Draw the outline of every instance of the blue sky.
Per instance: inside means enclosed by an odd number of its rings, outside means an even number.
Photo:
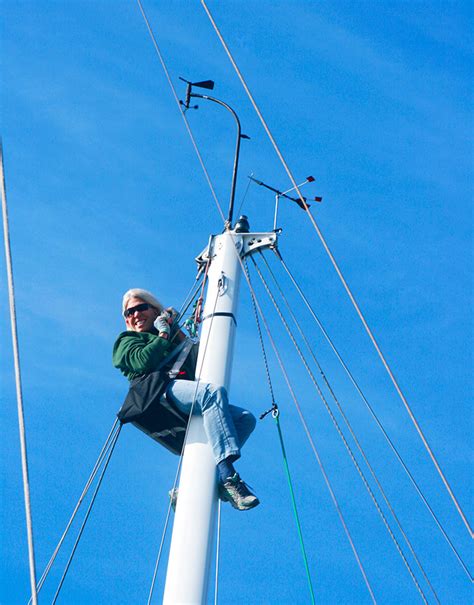
[[[40,1],[4,2],[1,36],[2,76],[2,127],[16,289],[37,565],[41,573],[64,528],[127,390],[123,378],[111,365],[111,346],[122,325],[119,300],[128,287],[147,287],[167,303],[179,306],[195,279],[194,258],[222,225],[135,2]],[[317,180],[304,191],[325,198],[313,211],[458,498],[472,523],[472,59],[472,8],[469,2],[274,2],[208,3],[298,183],[311,173]],[[61,595],[62,602],[75,604],[142,603],[146,600],[177,460],[133,428],[125,427]],[[282,204],[280,249],[472,573],[472,543],[365,334],[305,214],[295,206]],[[246,445],[239,469],[258,494],[263,505],[246,515],[223,507],[220,603],[309,603],[309,599],[275,427],[267,417]],[[280,188],[291,186],[199,2],[144,2],[176,87],[185,94],[178,77],[216,80],[215,95],[234,106],[251,141],[243,141],[237,196],[240,206],[250,173]],[[379,603],[415,603],[419,597],[337,435],[261,290],[256,289],[285,357],[299,399]],[[470,583],[280,269],[270,258],[333,386],[442,602],[460,604],[472,600]],[[274,357],[268,353],[318,603],[371,603]],[[6,282],[0,279],[2,471],[1,500],[2,603],[25,603],[28,596],[28,568]],[[259,414],[270,405],[249,298],[243,286],[230,399]],[[233,126],[227,113],[205,102],[188,116],[222,205],[227,207],[234,140]],[[255,230],[272,229],[273,195],[251,185],[242,206]],[[41,601],[51,601],[71,546],[70,540],[41,593]],[[155,603],[160,601],[166,565],[160,565]],[[430,603],[434,599],[416,570]]]

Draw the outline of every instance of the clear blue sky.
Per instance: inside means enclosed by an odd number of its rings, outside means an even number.
[[[195,277],[195,257],[222,225],[134,1],[26,1],[2,2],[2,126],[16,288],[38,577],[59,539],[126,392],[126,382],[111,365],[111,346],[122,326],[119,300],[128,287],[147,287],[167,303],[180,306]],[[473,524],[472,497],[472,65],[472,5],[468,2],[348,2],[210,1],[211,9],[298,182],[311,173],[317,179],[305,192],[325,199],[313,210],[458,498]],[[95,507],[59,600],[72,604],[145,603],[178,459],[131,427],[124,428]],[[223,508],[220,603],[308,604],[308,593],[274,423],[267,417],[247,444],[238,469],[258,494],[263,504],[249,514]],[[471,541],[365,334],[305,214],[285,203],[280,216],[282,252],[464,559],[473,570]],[[251,140],[243,142],[237,202],[242,200],[250,173],[280,188],[291,187],[199,3],[147,0],[144,4],[176,85],[185,93],[177,77],[216,80],[215,94],[235,107]],[[414,604],[420,598],[321,404],[259,288],[259,295],[286,358],[299,399],[379,603]],[[322,364],[442,602],[462,605],[472,600],[471,585],[315,327],[273,261]],[[269,354],[318,603],[371,603],[273,356]],[[4,261],[2,257],[0,286],[1,382],[1,603],[24,604],[29,596],[27,552]],[[248,294],[243,287],[230,398],[259,414],[270,405]],[[233,125],[225,111],[204,102],[189,117],[222,205],[227,206],[234,139]],[[273,195],[252,185],[242,205],[255,231],[272,228]],[[39,600],[50,603],[71,546],[69,541]],[[161,564],[155,601],[159,603],[166,564]],[[434,601],[419,572],[415,569],[429,600]]]

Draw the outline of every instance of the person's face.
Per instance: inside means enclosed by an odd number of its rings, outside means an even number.
[[[126,323],[128,330],[140,332],[147,332],[151,330],[155,320],[159,314],[158,310],[151,306],[147,309],[143,310],[136,310],[130,315],[125,318]],[[147,304],[142,299],[134,297],[127,302],[127,310],[133,309],[139,305]]]

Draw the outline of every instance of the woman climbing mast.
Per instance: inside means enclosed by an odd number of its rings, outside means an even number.
[[[184,365],[178,377],[162,387],[168,401],[184,414],[202,414],[205,431],[215,459],[217,468],[219,496],[222,500],[229,501],[233,507],[239,510],[248,510],[260,504],[258,498],[251,492],[235,470],[233,464],[240,456],[240,450],[255,427],[256,419],[250,411],[229,404],[225,387],[194,381],[194,369],[188,360]],[[172,309],[165,309],[158,299],[149,292],[141,289],[130,289],[123,296],[122,310],[127,329],[118,336],[113,349],[113,363],[131,382],[132,389],[135,380],[158,371],[161,363],[179,344],[184,336],[174,324],[175,314]]]

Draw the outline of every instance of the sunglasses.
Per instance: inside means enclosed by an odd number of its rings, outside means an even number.
[[[124,317],[126,318],[130,317],[136,312],[140,312],[145,311],[153,307],[148,303],[142,303],[130,308],[129,308],[124,311]]]

